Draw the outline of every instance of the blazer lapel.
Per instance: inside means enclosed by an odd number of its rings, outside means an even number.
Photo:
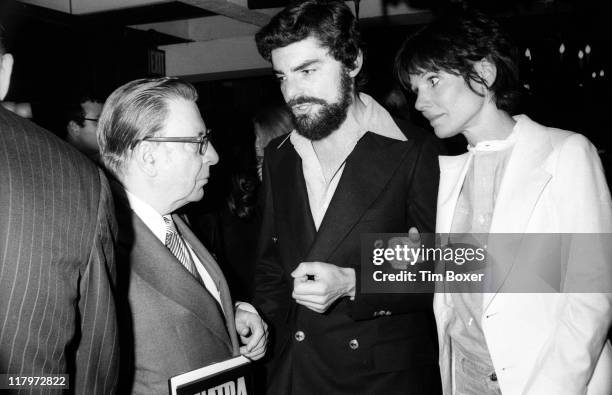
[[[491,233],[524,233],[534,207],[544,188],[550,179],[552,175],[544,169],[544,161],[553,149],[545,134],[541,133],[523,122],[521,126],[516,128],[517,140],[506,169],[499,191],[490,230]]]
[[[273,186],[276,217],[282,220],[282,227],[278,232],[293,243],[293,249],[296,257],[305,257],[311,247],[316,235],[316,231],[309,204],[308,195],[302,168],[302,161],[292,145],[287,143],[279,148],[279,156],[274,163],[272,179],[277,180],[283,180],[283,185]],[[296,258],[295,266],[299,263]]]
[[[132,270],[159,292],[191,312],[222,341],[227,345],[230,350],[233,348],[225,326],[225,320],[216,301],[212,296],[182,265],[176,258],[147,227],[133,211],[129,210],[133,232],[132,246],[126,246],[130,252],[130,262]]]
[[[219,312],[224,315],[226,327],[232,343],[232,347],[234,355],[239,355],[239,345],[235,327],[234,308],[230,291],[222,271],[212,256],[178,215],[173,214],[173,218],[178,229],[182,236],[190,245],[200,261],[208,272],[220,293],[220,298],[223,309]],[[216,305],[219,305],[213,297]]]
[[[327,261],[332,254],[380,194],[409,150],[406,146],[413,143],[393,144],[387,148],[379,144],[372,133],[368,132],[362,137],[348,157],[340,180],[310,250],[307,255],[305,261],[313,261],[318,260]]]
[[[456,156],[439,156],[440,174],[440,181],[438,193],[438,202],[436,224],[436,232],[443,234],[450,233],[453,218],[460,191],[461,191],[468,168],[470,164],[471,156],[468,153]]]
[[[458,199],[471,159],[470,155],[468,153],[456,156],[439,156],[440,176],[440,181],[438,193],[438,202],[436,222],[436,232],[439,238],[437,241],[440,247],[449,243],[448,237],[451,230],[452,221]],[[434,298],[434,307],[436,310],[436,314],[440,314],[438,320],[445,318],[446,314],[452,303],[446,282],[436,283],[436,294]],[[443,261],[436,264],[436,273],[446,273],[447,267]],[[446,325],[445,321],[442,325]]]
[[[552,146],[548,141],[546,135],[535,128],[531,127],[531,121],[522,117],[516,127],[517,140],[507,166],[499,191],[491,223],[490,234],[496,233],[517,234],[516,237],[491,238],[488,244],[490,251],[495,255],[494,251],[499,248],[502,252],[498,256],[509,257],[508,251],[520,251],[522,240],[534,208],[545,187],[551,179],[551,174],[544,169],[544,162],[552,150]],[[483,302],[486,309],[492,300],[501,287],[514,264],[516,260],[501,259],[494,264],[495,275],[494,273],[492,288],[495,292],[486,294]]]

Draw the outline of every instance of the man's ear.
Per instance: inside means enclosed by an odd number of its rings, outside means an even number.
[[[79,136],[80,132],[80,128],[78,124],[73,120],[69,120],[67,127],[67,132],[70,137],[75,138]]]
[[[488,58],[484,58],[474,64],[474,68],[478,75],[486,82],[486,86],[487,90],[493,85],[496,79],[497,70],[495,64],[487,59]]]
[[[157,174],[157,166],[158,159],[156,149],[156,145],[150,142],[146,141],[142,141],[138,144],[137,144],[133,151],[133,159],[144,174],[153,177]]]
[[[363,53],[360,49],[354,63],[354,64],[353,68],[349,71],[349,74],[351,78],[355,78],[359,73],[363,65]]]
[[[8,93],[14,60],[11,54],[6,53],[6,54],[0,56],[0,100],[4,99]]]

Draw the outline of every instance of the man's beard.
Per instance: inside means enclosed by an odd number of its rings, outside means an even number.
[[[287,103],[289,107],[301,104],[320,104],[321,108],[318,113],[312,115],[308,114],[296,115],[292,112],[294,122],[296,130],[299,134],[313,141],[320,140],[328,136],[340,127],[345,120],[347,116],[348,107],[352,104],[353,84],[352,79],[346,69],[341,70],[340,98],[337,103],[330,104],[325,100],[313,97],[306,96],[302,96],[292,99]]]

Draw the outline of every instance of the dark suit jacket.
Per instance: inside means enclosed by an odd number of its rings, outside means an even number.
[[[107,181],[101,171],[80,153],[50,133],[0,107],[0,374],[40,375],[45,374],[70,374],[70,391],[79,394],[112,394],[116,388],[119,356],[115,307],[112,291],[115,275],[113,240],[116,229],[110,192]]]
[[[404,142],[366,132],[349,156],[335,193],[317,233],[312,218],[300,158],[288,140],[278,148],[279,140],[271,142],[265,154],[263,197],[263,218],[256,278],[255,304],[273,326],[275,341],[269,392],[275,394],[387,393],[422,394],[437,393],[439,386],[436,338],[432,309],[432,296],[413,294],[361,294],[360,289],[360,235],[364,233],[405,232],[414,225],[422,232],[433,232],[439,172],[436,149],[432,140],[424,136]],[[295,303],[291,296],[293,281],[290,274],[302,261],[319,261],[356,269],[357,287],[355,301],[343,298],[322,315]]]
[[[168,394],[168,378],[179,374],[239,355],[232,303],[228,287],[220,269],[208,252],[179,217],[173,214],[177,228],[206,268],[220,291],[223,311],[214,298],[186,269],[130,208],[122,188],[113,181],[113,188],[119,226],[118,261],[120,322],[122,352],[120,393],[155,394]]]

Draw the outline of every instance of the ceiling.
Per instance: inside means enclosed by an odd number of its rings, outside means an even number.
[[[19,0],[18,2],[72,15],[102,17],[115,22],[121,22],[129,25],[143,23],[162,22],[214,15],[222,15],[249,23],[265,23],[268,17],[256,10],[251,10],[246,0],[183,0],[179,1],[159,0]],[[265,5],[264,1],[271,1],[271,3],[278,4],[280,0],[256,0],[259,5]]]
[[[252,36],[289,0],[181,0],[177,1],[161,0],[12,0],[15,4],[27,10],[28,14],[40,14],[42,18],[49,18],[58,23],[78,23],[97,29],[120,25],[166,37],[156,45],[166,53],[166,70],[168,74],[186,77],[219,73],[230,71],[259,70],[270,67],[257,53]],[[506,9],[513,13],[546,12],[574,2],[574,0],[353,0],[346,3],[355,11],[355,2],[359,5],[359,16],[363,28],[370,26],[408,25],[424,23],[430,19],[433,11],[457,2],[469,2],[492,8],[499,13]]]

